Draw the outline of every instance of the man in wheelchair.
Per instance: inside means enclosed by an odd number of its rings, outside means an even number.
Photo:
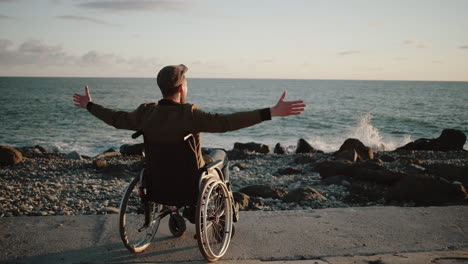
[[[201,219],[196,228],[213,229],[222,220],[216,213],[212,222],[203,222],[210,218],[206,216],[213,208],[208,208],[208,204],[197,205],[197,197],[199,202],[210,202],[204,200],[219,194],[220,199],[228,202],[232,197],[229,185],[229,175],[227,155],[223,150],[217,150],[204,157],[201,148],[201,132],[220,133],[237,130],[257,124],[275,117],[295,115],[301,114],[306,106],[302,100],[294,101],[285,101],[286,92],[284,92],[275,106],[256,110],[226,114],[220,114],[205,112],[194,105],[186,102],[188,87],[185,75],[189,69],[183,64],[167,66],[161,69],[157,76],[157,83],[162,93],[163,98],[158,102],[141,104],[136,110],[129,112],[113,110],[92,102],[89,89],[86,85],[84,95],[74,94],[75,106],[85,108],[94,116],[115,128],[138,131],[144,135],[145,157],[148,171],[144,173],[139,181],[135,181],[135,187],[137,182],[147,187],[149,199],[157,204],[172,205],[178,208],[185,206],[184,216],[192,222],[196,222],[194,215],[198,211],[197,217]],[[203,238],[208,239],[206,234],[198,240],[200,248],[204,256],[209,260],[217,260],[225,251],[228,247],[223,245],[218,253],[209,254],[211,247],[204,244]],[[126,245],[132,252],[139,252],[146,247],[130,247]],[[217,210],[221,213],[232,213],[227,209],[219,206]],[[237,214],[234,212],[234,222]]]

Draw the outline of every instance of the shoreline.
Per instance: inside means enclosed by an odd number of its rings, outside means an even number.
[[[242,210],[258,210],[267,211],[378,206],[391,206],[468,205],[468,198],[451,197],[450,193],[466,194],[465,188],[468,184],[468,178],[455,178],[451,176],[468,171],[468,152],[464,150],[443,152],[437,151],[387,151],[375,152],[372,159],[355,161],[337,160],[333,153],[308,153],[264,154],[246,150],[228,150],[232,188],[236,201]],[[117,214],[121,197],[128,182],[136,176],[143,165],[143,157],[135,155],[123,155],[119,152],[108,152],[93,158],[79,155],[74,159],[64,153],[43,153],[35,147],[21,149],[26,160],[16,165],[0,167],[1,197],[0,217],[23,216]],[[392,192],[408,192],[399,182],[410,179],[415,181],[405,183],[420,185],[404,197],[395,197]],[[431,192],[441,192],[439,199],[433,200]],[[387,177],[393,177],[391,181]]]

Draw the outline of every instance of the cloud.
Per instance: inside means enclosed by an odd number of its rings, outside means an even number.
[[[168,10],[170,11],[175,10],[179,10],[184,9],[187,5],[187,3],[177,1],[161,0],[152,0],[154,1],[146,0],[122,0],[112,1],[106,0],[108,1],[92,1],[76,5],[81,8],[101,10],[112,11],[164,11]]]
[[[272,63],[276,60],[270,59],[261,59],[256,61],[258,62],[256,63]]]
[[[93,50],[87,52],[80,56],[68,54],[61,45],[49,45],[39,40],[29,40],[22,43],[15,49],[9,49],[13,44],[12,40],[4,39],[0,39],[0,67],[4,67],[9,68],[13,67],[36,66],[39,68],[50,66],[63,67],[72,67],[70,68],[82,67],[109,68],[121,66],[127,69],[148,68],[156,66],[158,59],[153,57],[140,58],[142,57],[125,58],[111,53],[105,53]]]
[[[468,45],[463,45],[465,46],[460,46],[459,49],[468,49]]]
[[[414,46],[417,48],[426,48],[430,47],[430,45],[418,40],[407,40],[403,41],[404,46],[405,45],[409,45]]]
[[[65,15],[61,16],[57,16],[57,18],[67,20],[85,21],[93,23],[102,25],[118,27],[120,25],[113,24],[102,20],[89,17],[81,16],[68,15]]]
[[[13,17],[8,16],[0,14],[0,19],[13,19]]]
[[[344,51],[337,53],[337,55],[342,56],[350,55],[355,54],[361,53],[361,51],[357,50],[346,50],[348,51]]]
[[[18,0],[0,0],[0,3],[6,3],[11,2],[15,2]]]

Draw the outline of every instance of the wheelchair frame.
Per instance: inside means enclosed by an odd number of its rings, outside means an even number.
[[[200,252],[207,261],[217,261],[226,253],[235,230],[233,223],[237,218],[234,211],[234,200],[232,194],[224,181],[224,176],[220,168],[222,161],[218,160],[206,165],[202,170],[198,184],[199,192],[196,207],[195,222],[196,236]],[[169,228],[174,237],[182,236],[186,229],[185,222],[179,211],[180,207],[159,204],[143,199],[145,194],[142,185],[145,169],[142,169],[139,175],[134,178],[126,188],[120,204],[119,221],[119,233],[126,248],[133,253],[141,253],[150,246],[158,230],[160,222],[164,217],[170,215]]]

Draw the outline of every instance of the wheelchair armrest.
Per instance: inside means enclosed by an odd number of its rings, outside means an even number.
[[[204,169],[207,171],[209,171],[213,169],[222,165],[223,161],[221,160],[217,160],[215,161],[214,161],[210,163],[205,165]]]

